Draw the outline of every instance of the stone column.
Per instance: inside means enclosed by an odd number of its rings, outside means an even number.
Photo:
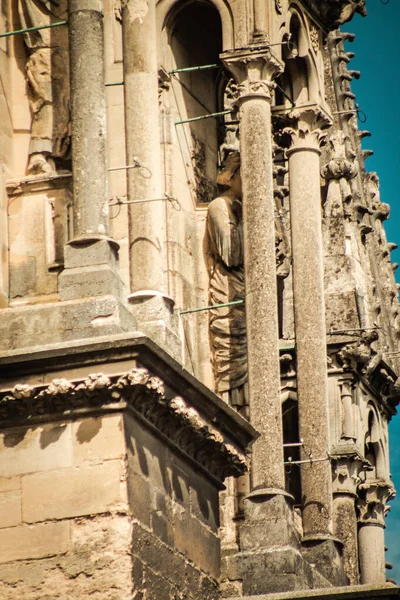
[[[250,421],[261,435],[252,448],[251,491],[275,488],[284,491],[283,445],[281,409],[277,285],[275,249],[274,199],[272,161],[271,104],[272,77],[281,70],[281,66],[267,48],[250,53],[240,51],[222,54],[222,61],[231,70],[238,82],[239,97],[237,103],[240,108],[240,135],[241,173],[243,189],[243,212],[246,316],[249,382]]]
[[[127,169],[127,179],[128,201],[161,199],[164,195],[162,172],[160,128],[160,117],[158,93],[157,37],[155,0],[145,1],[125,0],[122,4],[123,60],[125,109],[126,164],[131,165],[136,159],[144,168]],[[128,205],[130,262],[130,292],[129,301],[142,329],[162,343],[161,322],[168,327],[174,303],[168,296],[164,281],[165,209],[165,200],[152,201]]]
[[[340,539],[343,544],[343,564],[345,573],[349,580],[350,585],[356,585],[360,583],[358,558],[358,538],[356,508],[355,503],[357,495],[357,486],[360,481],[359,474],[363,467],[363,463],[355,452],[334,457],[333,463],[333,532],[336,538]]]
[[[60,299],[65,300],[114,293],[119,290],[119,278],[114,269],[116,265],[118,244],[109,237],[109,226],[106,148],[106,117],[104,59],[103,4],[102,0],[69,0],[69,37],[71,88],[72,158],[73,180],[73,238],[65,248],[65,271],[60,275],[59,284]]]
[[[287,153],[289,160],[290,201],[293,268],[293,279],[299,418],[300,437],[304,440],[305,448],[310,449],[315,459],[328,458],[329,444],[328,417],[328,392],[323,260],[321,195],[320,184],[320,143],[323,136],[322,130],[330,123],[328,119],[316,106],[311,106],[291,113],[294,125],[286,130],[292,136],[292,144]],[[303,501],[303,520],[304,536],[323,536],[332,534],[332,486],[330,461],[326,460],[300,466]],[[302,458],[307,459],[304,452]]]
[[[108,218],[107,170],[106,153],[106,110],[104,68],[103,9],[102,0],[69,0],[69,36],[71,75],[72,150],[72,159],[74,194],[74,209],[73,213],[74,231],[74,241],[81,240],[87,241],[107,236],[109,231]]]
[[[371,480],[359,485],[358,489],[359,495],[357,506],[359,513],[359,521],[358,543],[361,584],[378,585],[386,582],[385,563],[385,548],[384,539],[385,517],[390,508],[386,505],[387,501],[394,497],[394,491],[392,485],[382,480]]]

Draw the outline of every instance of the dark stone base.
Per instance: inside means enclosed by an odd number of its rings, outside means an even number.
[[[340,541],[335,539],[312,537],[303,538],[302,545],[302,556],[308,563],[314,565],[321,575],[329,581],[332,586],[346,586],[350,583],[344,571],[342,556],[342,545]]]
[[[318,571],[305,561],[300,552],[292,548],[272,548],[267,551],[251,552],[242,552],[224,559],[223,571],[228,582],[241,582],[243,595],[255,595],[304,590],[320,587],[329,587],[330,583],[320,575]]]

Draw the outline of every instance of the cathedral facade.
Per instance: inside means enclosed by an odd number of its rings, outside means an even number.
[[[389,504],[395,493],[389,468],[388,425],[400,400],[400,307],[390,254],[396,245],[387,241],[384,226],[391,208],[380,196],[378,176],[366,170],[361,140],[368,135],[350,83],[361,74],[352,70],[346,26],[355,13],[366,15],[365,0],[8,0],[1,4],[0,57],[2,119],[0,133],[0,597],[5,600],[78,600],[194,600],[325,597],[398,598],[400,589],[386,575],[384,531]]]

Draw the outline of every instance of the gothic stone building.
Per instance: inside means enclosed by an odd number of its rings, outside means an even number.
[[[366,13],[363,0],[44,0],[2,0],[1,9],[0,64],[2,117],[0,125],[0,594],[1,600],[216,600],[220,598],[387,598],[400,595],[395,583],[386,580],[384,532],[388,501],[395,495],[389,472],[388,424],[400,399],[399,368],[400,315],[390,253],[383,225],[390,207],[380,199],[378,177],[365,169],[357,109],[350,81],[360,75],[349,66],[353,54],[343,44],[353,39],[342,26],[356,13]]]

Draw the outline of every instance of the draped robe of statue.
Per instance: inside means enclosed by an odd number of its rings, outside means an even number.
[[[208,241],[210,257],[210,280],[209,287],[210,305],[223,304],[244,299],[243,231],[242,224],[242,202],[240,197],[236,197],[228,190],[227,194],[222,195],[211,202],[208,209],[207,226]],[[228,403],[246,414],[247,398],[247,351],[244,303],[233,306],[210,309],[210,337],[216,392]]]
[[[28,86],[28,95],[31,113],[31,139],[30,143],[28,173],[47,173],[55,169],[51,158],[65,158],[69,150],[70,127],[68,34],[67,26],[63,25],[47,29],[24,33],[23,36],[28,55],[26,66]],[[22,29],[46,25],[67,19],[67,0],[18,0],[18,10]]]

